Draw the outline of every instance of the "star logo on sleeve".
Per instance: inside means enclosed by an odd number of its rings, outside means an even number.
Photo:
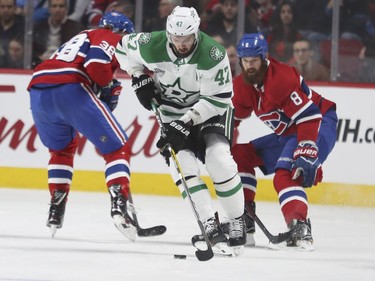
[[[190,103],[198,99],[196,98],[192,98],[199,95],[199,91],[189,91],[182,88],[181,89],[180,78],[179,76],[172,84],[164,84],[160,82],[160,84],[162,91],[162,95],[166,97],[168,99],[172,101],[177,103],[182,104]]]

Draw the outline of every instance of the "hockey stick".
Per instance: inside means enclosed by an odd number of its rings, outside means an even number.
[[[200,219],[194,203],[190,194],[188,186],[182,171],[181,167],[174,151],[172,147],[168,143],[164,149],[168,149],[180,179],[183,187],[187,195],[187,197],[194,214],[207,246],[207,250],[198,250],[194,253],[199,261],[206,261],[211,259],[214,255],[212,247],[208,237],[205,231],[203,224]],[[159,125],[161,129],[161,133],[164,134],[165,132],[165,127],[161,119],[159,110],[156,105],[156,101],[152,101],[151,105],[153,110],[155,114]]]
[[[133,216],[133,221],[137,230],[137,235],[140,237],[145,237],[156,236],[161,235],[165,233],[167,229],[164,225],[159,225],[148,228],[141,228],[139,224],[138,220],[134,206],[133,199],[129,188],[128,198],[129,202],[131,205],[133,210],[131,210],[132,218]]]
[[[247,204],[245,204],[245,207],[249,214],[251,218],[253,218],[263,232],[267,237],[272,244],[278,244],[287,240],[291,237],[291,230],[287,232],[281,233],[280,232],[277,236],[271,234],[259,218],[255,213],[253,209]]]

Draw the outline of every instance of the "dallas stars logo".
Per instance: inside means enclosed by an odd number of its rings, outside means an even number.
[[[179,103],[187,103],[190,97],[194,96],[199,94],[199,91],[189,91],[181,88],[180,82],[180,78],[177,78],[173,84],[167,85],[160,83],[160,85],[162,89],[162,94],[172,101]]]
[[[139,39],[138,40],[138,41],[140,45],[144,45],[148,43],[150,41],[151,37],[151,33],[142,33]]]
[[[219,61],[223,59],[224,57],[224,53],[221,51],[215,46],[213,47],[212,47],[210,51],[210,55],[213,60]]]

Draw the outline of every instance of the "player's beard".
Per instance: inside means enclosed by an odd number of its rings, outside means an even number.
[[[267,64],[266,60],[262,60],[261,66],[260,67],[257,71],[254,69],[249,69],[245,70],[242,66],[241,68],[242,76],[244,81],[248,84],[256,84],[258,85],[263,83],[264,76],[267,70]]]
[[[181,51],[185,52],[184,53],[180,53],[175,46],[171,43],[170,42],[170,47],[171,47],[174,53],[177,57],[181,59],[184,58],[188,57],[191,53],[192,54],[195,49],[197,45],[197,41],[196,40],[190,49],[186,48],[182,49]]]

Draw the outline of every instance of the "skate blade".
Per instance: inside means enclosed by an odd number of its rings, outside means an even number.
[[[254,235],[250,233],[245,234],[247,235],[245,247],[253,247],[255,246],[255,242]]]
[[[54,238],[55,235],[57,231],[57,225],[50,225],[49,228],[50,226],[50,230],[52,238]]]
[[[270,243],[267,247],[273,250],[277,250],[295,252],[311,252],[315,250],[311,241],[297,241],[295,246],[287,246],[286,242],[275,244]]]
[[[243,246],[239,246],[229,247],[233,254],[231,255],[235,256],[239,256],[243,254],[244,252],[244,246],[242,245]]]
[[[301,240],[302,241],[297,241],[295,248],[296,248],[301,251],[314,251],[313,243],[311,241],[307,241]]]
[[[234,254],[232,250],[227,244],[226,242],[220,242],[218,243],[217,243],[213,246],[212,247],[213,252],[215,255],[226,256],[230,256],[234,255]],[[205,251],[207,250],[207,246],[205,242],[206,241],[199,241],[194,244],[194,245],[197,249],[201,251]]]
[[[137,230],[135,226],[129,223],[126,223],[125,219],[120,215],[114,215],[112,218],[117,229],[126,237],[133,242],[135,241],[136,237]]]

